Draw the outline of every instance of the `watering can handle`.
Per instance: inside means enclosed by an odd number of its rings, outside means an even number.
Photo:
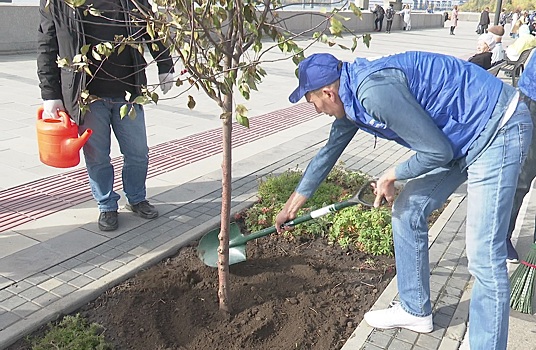
[[[38,107],[37,112],[37,120],[41,120],[43,118],[43,114],[44,110],[43,106],[39,106],[41,107]]]
[[[70,118],[66,111],[59,110],[58,113],[58,114],[62,120],[65,128],[69,128],[73,123]]]

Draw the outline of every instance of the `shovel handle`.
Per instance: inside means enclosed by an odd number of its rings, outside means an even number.
[[[281,228],[286,227],[292,227],[297,225],[308,221],[325,215],[331,213],[341,210],[341,209],[359,204],[360,203],[352,199],[332,204],[313,211],[305,215],[300,216],[292,220],[288,221],[281,225]],[[262,230],[252,233],[246,236],[242,239],[237,240],[230,244],[230,247],[234,247],[245,244],[246,242],[269,235],[276,232],[275,226],[271,226]]]

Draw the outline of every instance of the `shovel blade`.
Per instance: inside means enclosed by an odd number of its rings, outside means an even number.
[[[218,250],[220,242],[218,237],[220,232],[220,228],[217,228],[204,235],[199,242],[197,249],[198,256],[207,266],[216,267],[218,266]],[[235,264],[246,260],[246,244],[244,244],[233,246],[233,241],[241,241],[244,237],[241,233],[237,224],[231,222],[229,229],[229,238],[231,247],[229,249],[229,265]]]

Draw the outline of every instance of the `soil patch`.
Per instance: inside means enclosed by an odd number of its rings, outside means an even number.
[[[225,318],[219,310],[217,295],[217,269],[205,266],[198,258],[194,247],[185,247],[175,256],[139,274],[134,278],[112,289],[83,309],[83,315],[105,327],[106,337],[120,349],[203,349],[323,349],[339,349],[344,343],[394,275],[394,260],[386,257],[374,257],[352,249],[344,249],[328,244],[322,239],[299,238],[295,240],[275,235],[248,243],[248,261],[230,266],[232,288],[231,300],[233,315]]]
[[[322,238],[293,237],[274,235],[249,242],[247,247],[248,261],[230,266],[232,316],[224,316],[219,310],[217,295],[217,269],[205,266],[197,256],[195,245],[184,247],[174,257],[169,258],[111,289],[79,311],[84,317],[103,326],[105,337],[119,350],[161,350],[254,349],[258,350],[291,349],[340,349],[395,274],[394,258],[372,256],[351,248],[346,249],[330,244]],[[13,350],[28,349],[28,344],[23,340],[9,348]]]

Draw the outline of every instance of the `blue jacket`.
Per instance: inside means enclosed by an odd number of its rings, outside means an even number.
[[[402,145],[408,146],[406,142],[398,137],[393,131],[386,128],[384,124],[373,119],[365,110],[356,97],[357,91],[364,79],[377,71],[390,68],[400,69],[405,74],[409,88],[419,104],[431,116],[435,123],[449,139],[456,159],[465,155],[468,148],[484,128],[492,113],[502,88],[503,83],[481,68],[455,57],[422,52],[407,52],[372,61],[361,58],[357,58],[353,63],[345,63],[342,68],[339,93],[347,114],[360,128],[381,138],[393,140]],[[467,93],[480,91],[477,97]]]
[[[522,93],[524,94],[534,101],[536,101],[536,52],[531,55],[531,58],[527,64],[525,64],[525,68],[518,83],[518,86]]]
[[[396,166],[396,177],[400,180],[416,177],[440,166],[444,166],[453,161],[462,169],[471,164],[494,136],[505,112],[516,91],[476,65],[449,56],[420,52],[408,52],[370,61],[358,58],[352,63],[344,63],[341,73],[339,95],[345,107],[346,118],[338,119],[333,123],[328,142],[310,162],[295,192],[310,197],[321,182],[327,175],[357,131],[361,129],[379,137],[392,140],[415,151],[415,156]],[[398,131],[393,131],[387,125]]]

